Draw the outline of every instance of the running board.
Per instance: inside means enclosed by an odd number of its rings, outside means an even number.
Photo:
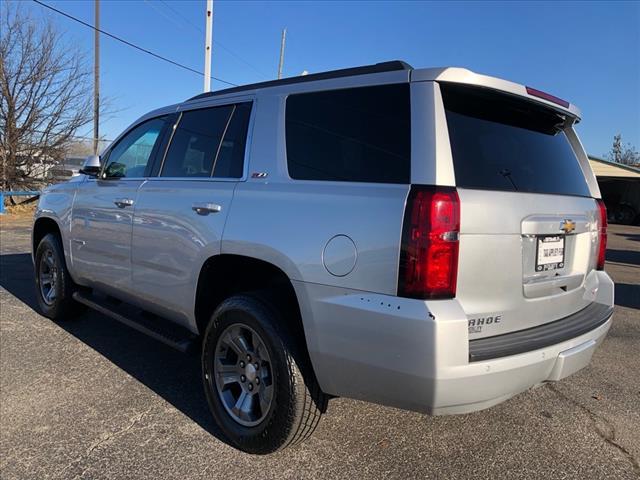
[[[186,329],[165,319],[152,315],[151,319],[144,315],[144,311],[126,303],[110,301],[109,297],[101,297],[97,295],[77,291],[73,293],[73,300],[85,305],[94,310],[130,327],[183,353],[190,351],[198,337]]]

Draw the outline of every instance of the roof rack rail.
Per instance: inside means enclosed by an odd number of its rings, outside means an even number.
[[[412,69],[413,67],[404,61],[394,60],[370,65],[323,72],[301,76],[284,78],[284,79],[268,81],[234,87],[200,94],[185,100],[189,101],[251,90],[263,88],[321,80],[361,75],[386,72]]]

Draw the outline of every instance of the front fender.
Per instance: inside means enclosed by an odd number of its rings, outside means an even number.
[[[67,268],[73,277],[73,265],[70,246],[71,238],[71,220],[74,200],[78,182],[67,182],[50,187],[44,190],[41,195],[34,216],[34,221],[31,235],[32,245],[32,260],[34,260],[35,252],[37,247],[35,235],[39,232],[37,225],[45,219],[49,219],[55,222],[58,228],[61,237]]]

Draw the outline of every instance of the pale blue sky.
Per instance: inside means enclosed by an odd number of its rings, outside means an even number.
[[[631,142],[640,150],[640,3],[632,2],[236,2],[215,0],[213,75],[237,84],[276,78],[281,28],[288,27],[284,74],[288,76],[378,62],[401,58],[416,67],[459,66],[536,87],[577,104],[583,111],[583,120],[577,129],[589,154],[603,155],[610,147],[614,133],[622,133],[624,142]],[[110,139],[147,110],[186,99],[202,91],[202,77],[160,61],[103,36],[101,48],[102,94],[113,98],[120,112],[101,126],[102,132]],[[117,1],[101,0],[102,29],[202,72],[205,0],[184,1],[170,0]],[[93,31],[27,0],[22,5],[37,18],[46,14],[90,55],[93,47]],[[44,2],[93,24],[93,0],[43,0]],[[225,85],[212,81],[213,90]]]

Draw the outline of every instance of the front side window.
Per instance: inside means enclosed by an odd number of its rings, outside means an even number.
[[[165,124],[166,117],[160,117],[145,122],[135,127],[128,133],[113,147],[108,156],[108,162],[105,168],[104,175],[106,177],[125,178],[123,177],[135,178],[144,177],[146,168],[152,155],[153,150],[156,143]]]
[[[289,175],[295,179],[387,183],[410,183],[410,97],[408,84],[386,85],[297,94],[288,97],[286,107],[286,144]]]

